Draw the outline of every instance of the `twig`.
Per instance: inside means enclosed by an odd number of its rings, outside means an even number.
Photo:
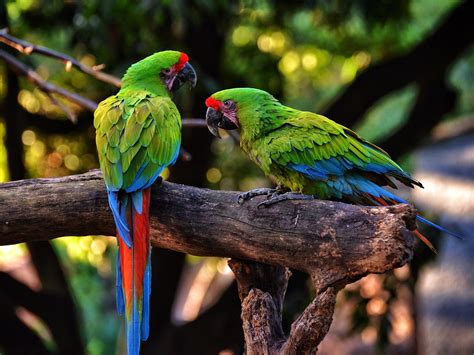
[[[20,75],[24,76],[32,83],[46,93],[53,103],[61,108],[67,115],[71,121],[76,122],[76,115],[52,96],[53,93],[58,94],[83,107],[91,111],[96,111],[97,103],[82,96],[56,86],[41,78],[38,73],[3,50],[0,49],[0,58],[2,59]],[[121,86],[121,80],[114,76],[100,71],[99,66],[90,67],[82,63],[70,56],[43,46],[36,45],[24,40],[15,37],[7,33],[7,28],[0,30],[0,41],[6,44],[22,53],[29,55],[35,53],[58,59],[64,62],[66,66],[66,71],[69,71],[71,66],[74,66],[85,73],[90,75],[101,81],[108,83],[120,88]],[[183,127],[189,128],[202,127],[206,127],[205,119],[200,118],[182,118]],[[181,153],[184,155],[189,156],[189,154]]]
[[[33,84],[43,91],[50,98],[52,102],[60,107],[67,115],[71,121],[75,122],[76,118],[75,114],[71,112],[68,108],[53,97],[52,94],[56,94],[60,95],[90,111],[94,111],[97,107],[97,103],[78,94],[69,91],[63,88],[57,86],[45,80],[35,71],[30,67],[18,60],[13,56],[1,49],[0,50],[0,59],[3,59],[17,74],[25,77]],[[194,128],[195,127],[206,127],[205,119],[197,118],[184,118],[182,121],[184,127]]]
[[[80,95],[71,92],[63,88],[57,86],[45,80],[35,71],[28,66],[16,59],[16,58],[5,51],[0,49],[0,59],[2,59],[19,75],[23,76],[33,84],[47,94],[57,94],[67,98],[69,100],[89,110],[93,111],[97,108],[97,103]]]
[[[60,60],[65,64],[65,70],[69,71],[72,66],[76,67],[83,72],[99,80],[110,84],[120,88],[121,86],[121,80],[115,76],[102,72],[103,65],[99,65],[92,67],[87,66],[74,58],[70,56],[43,46],[36,45],[24,40],[15,37],[7,33],[7,29],[2,29],[0,32],[0,42],[2,42],[24,54],[29,55],[36,53]]]
[[[183,118],[182,121],[183,127],[192,128],[198,127],[199,128],[203,127],[207,127],[205,120],[202,118]]]
[[[71,122],[75,123],[73,124],[77,123],[77,115],[73,112],[65,105],[64,105],[54,97],[51,93],[47,92],[46,93],[46,94],[50,99],[52,103],[56,105],[64,111]]]
[[[49,97],[52,103],[58,106],[67,116],[71,122],[77,123],[77,115],[66,106],[56,99],[52,94],[58,94],[79,105],[91,111],[95,111],[97,107],[97,103],[80,95],[57,86],[45,80],[34,70],[5,51],[0,48],[0,57],[19,75],[26,77],[31,83],[35,85]],[[120,79],[108,74],[99,71],[96,67],[92,68],[81,63],[75,59],[67,55],[42,46],[38,46],[10,35],[9,35],[5,29],[0,30],[0,41],[25,54],[29,55],[33,52],[54,58],[59,59],[65,63],[67,72],[72,65],[97,79],[111,84],[117,87],[121,87],[121,83]],[[206,127],[205,120],[200,118],[184,118],[182,121],[183,127],[191,128],[200,127]],[[180,154],[180,158],[185,161],[190,161],[192,158],[191,154],[181,147]]]
[[[182,121],[183,127],[190,128],[194,128],[199,127],[199,128],[203,127],[207,127],[207,125],[204,118],[183,118]],[[233,142],[239,143],[240,141],[240,136],[238,132],[234,131],[226,131],[226,133],[235,141]]]

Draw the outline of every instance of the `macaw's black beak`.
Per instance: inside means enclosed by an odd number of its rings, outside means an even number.
[[[237,129],[238,127],[237,125],[221,113],[221,112],[210,107],[208,107],[206,114],[206,123],[209,130],[215,137],[221,138],[218,128],[229,130]]]
[[[191,64],[188,62],[181,71],[177,73],[174,79],[171,89],[173,91],[177,91],[181,86],[187,82],[189,82],[191,87],[193,88],[196,86],[197,80],[197,76],[195,71]]]

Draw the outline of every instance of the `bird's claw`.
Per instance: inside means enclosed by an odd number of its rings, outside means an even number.
[[[238,198],[237,199],[237,203],[240,205],[256,196],[267,195],[267,199],[268,198],[274,194],[277,190],[276,189],[268,188],[260,188],[256,189],[250,190],[249,191],[239,194]]]
[[[272,201],[272,198],[270,198],[257,204],[257,209],[264,208],[265,208],[277,202]]]
[[[310,200],[314,199],[314,195],[307,195],[299,193],[292,192],[280,193],[279,194],[278,191],[272,194],[268,199],[257,204],[257,208],[261,208],[270,206],[279,202],[290,200]]]

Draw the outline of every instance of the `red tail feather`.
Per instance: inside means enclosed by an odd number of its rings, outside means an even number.
[[[436,249],[430,241],[420,232],[419,232],[417,228],[416,230],[412,231],[416,236],[436,254],[438,253]],[[380,197],[376,197],[371,195],[371,198],[376,201],[381,205],[384,206],[388,206],[392,204],[396,204],[398,202],[394,201],[389,201],[392,203],[387,202],[387,201]]]
[[[430,241],[420,232],[419,233],[418,229],[417,229],[412,232],[426,245],[436,254],[438,254],[437,250],[436,249]]]
[[[129,202],[130,206],[127,212],[127,221],[131,231],[130,235],[132,243],[131,249],[119,238],[120,267],[122,279],[122,286],[125,305],[125,311],[127,332],[128,354],[138,354],[141,340],[145,340],[148,335],[149,300],[148,302],[149,293],[143,289],[150,287],[148,277],[146,274],[147,264],[149,260],[150,247],[149,230],[149,218],[150,188],[136,193],[142,193],[142,200],[141,213],[138,213],[136,206],[133,205],[131,197]],[[143,326],[147,331],[142,331]]]

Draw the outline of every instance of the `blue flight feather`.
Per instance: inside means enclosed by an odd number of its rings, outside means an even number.
[[[459,235],[445,228],[418,215],[417,216],[417,220],[418,220],[423,223],[427,224],[439,230],[457,238],[462,240],[463,238]]]
[[[143,341],[147,340],[149,335],[149,329],[150,307],[151,281],[151,245],[150,247],[150,251],[148,255],[148,259],[144,277],[143,295],[142,312],[141,337]]]
[[[125,190],[127,193],[145,189],[151,186],[156,180],[164,169],[164,166],[161,166],[157,168],[157,169],[151,177],[152,178],[148,178],[143,175],[143,171],[146,167],[146,165],[140,168],[137,174],[137,176],[129,187]]]
[[[366,183],[359,186],[367,188],[362,191],[369,193],[376,197],[383,197],[388,198],[395,201],[399,203],[408,203],[407,201],[402,199],[381,187],[367,180],[364,182]],[[417,220],[423,223],[431,226],[439,230],[457,238],[462,240],[462,237],[455,233],[417,214]],[[367,186],[372,185],[369,192]],[[372,192],[376,192],[375,194]],[[360,184],[360,178],[359,181]]]
[[[139,214],[142,214],[143,200],[143,194],[141,190],[139,191],[134,192],[131,194],[132,198],[133,206],[135,209]]]
[[[123,315],[125,312],[125,306],[123,290],[122,281],[122,276],[120,262],[120,253],[117,253],[117,258],[116,263],[117,261],[116,270],[116,298],[117,310],[119,315]]]
[[[132,243],[130,237],[130,230],[126,218],[126,209],[128,201],[128,197],[124,195],[122,199],[119,198],[119,193],[111,190],[107,190],[108,196],[108,200],[110,208],[111,208],[115,223],[120,236],[128,247],[131,247]]]

